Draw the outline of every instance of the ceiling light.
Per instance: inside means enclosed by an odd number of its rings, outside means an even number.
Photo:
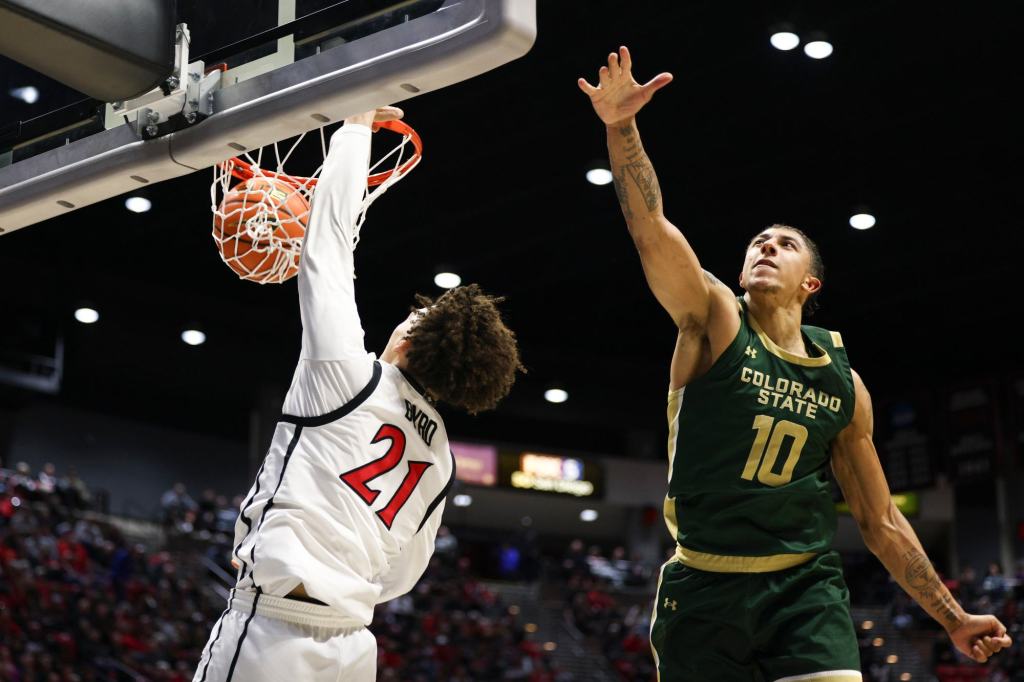
[[[544,393],[544,399],[551,403],[563,403],[568,399],[569,395],[564,389],[556,388],[546,389]]]
[[[30,86],[11,89],[10,91],[10,95],[15,98],[20,100],[28,104],[33,104],[39,99],[39,92],[37,88]]]
[[[467,494],[458,494],[453,497],[453,502],[454,506],[459,507],[469,507],[472,503],[472,497]]]
[[[814,59],[825,59],[833,53],[833,48],[832,44],[824,40],[816,40],[806,44],[804,47],[804,51],[806,55]]]
[[[201,331],[193,329],[188,329],[182,332],[181,337],[182,341],[187,344],[193,346],[197,346],[203,344],[206,339],[206,335]]]
[[[592,522],[598,519],[598,512],[593,509],[585,509],[580,512],[580,520],[586,522]]]
[[[86,324],[92,324],[98,321],[99,317],[98,311],[88,307],[82,307],[75,310],[74,315],[75,319],[81,323]]]
[[[850,217],[849,224],[854,228],[860,230],[866,230],[872,228],[876,223],[875,217],[869,213],[858,213]]]
[[[594,168],[586,171],[586,179],[591,183],[595,185],[607,185],[613,181],[613,176],[609,169],[603,168]]]
[[[152,205],[150,200],[139,196],[133,196],[126,199],[125,204],[126,209],[134,213],[143,213],[150,210]]]
[[[770,36],[770,41],[772,46],[779,50],[786,51],[792,50],[798,46],[800,42],[799,37],[795,33],[787,31],[779,31]]]
[[[458,274],[450,272],[440,272],[434,276],[434,282],[439,288],[450,289],[459,286],[461,282],[461,278]]]

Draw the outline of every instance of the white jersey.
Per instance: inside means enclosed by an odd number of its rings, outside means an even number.
[[[353,229],[366,186],[371,132],[366,126],[345,125],[332,136],[330,149],[314,198],[298,276],[303,332],[301,355],[273,441],[236,522],[233,559],[238,566],[237,589],[284,597],[301,583],[309,596],[362,623],[370,624],[374,605],[408,592],[424,571],[433,552],[435,536],[454,475],[454,460],[442,419],[411,378],[366,351],[354,296]]]

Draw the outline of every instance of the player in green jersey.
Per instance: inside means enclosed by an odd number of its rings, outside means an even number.
[[[822,287],[823,267],[816,246],[801,230],[774,224],[750,240],[740,275],[741,298],[703,269],[683,234],[665,218],[657,177],[640,141],[634,115],[673,77],[664,72],[642,86],[632,78],[630,53],[624,46],[601,67],[597,86],[578,80],[606,129],[615,188],[651,290],[679,327],[670,371],[669,416],[669,484],[664,517],[677,543],[676,555],[661,570],[651,637],[661,680],[861,681],[857,644],[849,613],[849,597],[837,555],[830,547],[837,523],[826,476],[830,465],[869,547],[899,584],[947,630],[958,650],[980,662],[1012,644],[1004,626],[994,616],[966,614],[935,573],[909,523],[894,506],[872,442],[872,399],[859,376],[851,369],[840,334],[801,324],[804,309]]]

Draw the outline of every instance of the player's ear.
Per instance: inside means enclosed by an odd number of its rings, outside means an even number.
[[[411,342],[408,337],[403,337],[396,341],[393,348],[395,353],[404,359],[411,347]]]
[[[817,292],[821,289],[822,283],[820,279],[812,275],[808,274],[804,279],[802,286],[808,294],[813,294]]]

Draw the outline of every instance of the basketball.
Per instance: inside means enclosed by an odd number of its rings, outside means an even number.
[[[213,235],[225,263],[243,279],[263,283],[281,283],[297,274],[300,250],[309,215],[309,202],[295,186],[282,180],[268,177],[255,177],[237,185],[225,195],[215,214]]]

